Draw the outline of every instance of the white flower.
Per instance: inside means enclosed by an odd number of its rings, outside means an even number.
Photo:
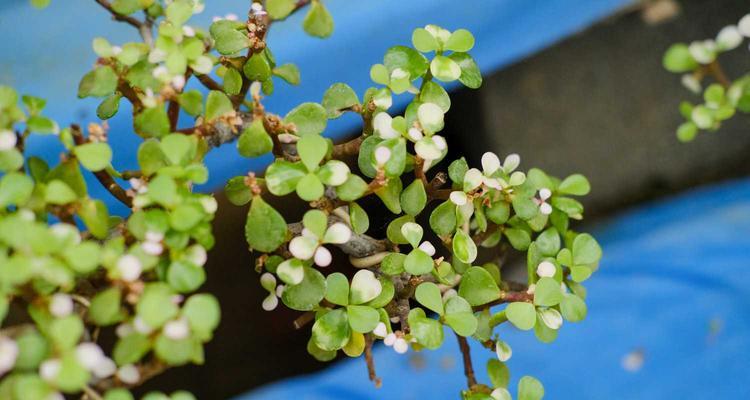
[[[17,137],[15,133],[9,130],[0,130],[0,151],[4,151],[9,150],[15,147],[17,143]]]
[[[327,248],[323,246],[319,246],[316,250],[314,256],[314,263],[319,266],[324,267],[329,266],[332,261],[332,256],[330,252]]]
[[[0,336],[0,376],[11,370],[14,366],[16,362],[19,352],[19,348],[15,341],[10,338],[4,336]]]
[[[741,18],[738,24],[738,29],[741,34],[746,37],[750,37],[750,14],[747,14]]]
[[[382,146],[376,148],[374,154],[377,166],[382,168],[390,159],[391,155],[391,152],[389,148]]]
[[[401,338],[397,338],[393,344],[393,348],[397,353],[402,354],[406,353],[408,350],[408,344],[405,339]]]
[[[128,254],[121,257],[117,262],[116,267],[120,274],[121,279],[127,282],[132,282],[136,280],[140,277],[142,270],[142,263],[137,257],[133,255]]]
[[[90,371],[93,371],[105,357],[104,353],[98,345],[90,342],[89,342],[79,344],[76,348],[76,357],[80,364],[86,369]]]
[[[553,210],[551,205],[545,201],[551,197],[551,191],[547,188],[541,188],[538,192],[538,198],[535,198],[535,201],[538,205],[541,213],[545,215],[551,214]]]
[[[465,193],[461,191],[455,191],[451,192],[449,197],[451,202],[458,206],[462,206],[466,204],[468,199],[467,198],[466,193]]]
[[[41,363],[39,369],[39,374],[41,378],[48,382],[54,381],[59,373],[61,366],[61,361],[58,359],[48,359]]]
[[[62,293],[55,293],[51,298],[49,304],[49,310],[52,315],[58,318],[61,318],[69,315],[73,312],[74,308],[73,300],[69,295]]]
[[[536,270],[537,274],[541,277],[552,277],[555,275],[556,271],[556,266],[552,263],[549,261],[542,261],[538,266]]]
[[[732,25],[722,28],[718,35],[717,34],[716,42],[720,49],[725,50],[731,50],[736,48],[743,42],[743,37],[740,31],[737,26]]]
[[[380,337],[385,338],[388,334],[386,325],[382,322],[379,322],[376,326],[372,331],[374,335]]]
[[[427,254],[431,257],[436,253],[436,249],[429,241],[425,241],[420,244],[418,248],[425,252]]]
[[[182,318],[170,321],[165,324],[162,331],[165,336],[170,339],[175,340],[181,340],[187,338],[189,335],[190,329],[187,320]]]
[[[373,119],[373,127],[376,133],[380,138],[384,139],[388,139],[395,138],[402,135],[392,127],[392,117],[388,114],[384,112],[379,112]]]
[[[140,379],[140,373],[134,365],[130,364],[127,364],[120,367],[117,372],[117,377],[124,383],[132,385],[138,383]]]

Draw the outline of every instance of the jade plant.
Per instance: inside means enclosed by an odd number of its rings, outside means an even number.
[[[597,269],[602,250],[591,235],[571,230],[570,222],[582,219],[583,205],[573,197],[587,195],[590,183],[579,173],[560,180],[536,168],[521,173],[519,155],[483,154],[480,170],[463,159],[446,161],[448,138],[440,134],[452,102],[443,85],[455,82],[476,90],[483,80],[470,53],[475,39],[466,29],[451,31],[432,25],[414,30],[410,46],[394,46],[369,70],[374,86],[359,94],[344,83],[333,83],[318,103],[303,103],[282,116],[263,107],[278,83],[298,84],[301,74],[293,63],[278,64],[266,39],[270,27],[294,13],[305,12],[303,30],[318,38],[332,35],[333,19],[321,0],[272,0],[251,2],[247,18],[217,17],[207,31],[189,24],[191,16],[204,10],[203,0],[96,0],[116,20],[134,26],[142,37],[140,42],[114,44],[101,37],[94,40],[95,65],[80,81],[78,97],[100,99],[97,124],[63,126],[44,115],[45,100],[0,87],[0,341],[0,398],[22,400],[77,398],[115,400],[133,399],[132,390],[168,368],[204,361],[203,347],[219,323],[221,310],[214,296],[198,292],[210,272],[203,269],[215,240],[211,225],[218,206],[213,196],[192,190],[208,180],[205,155],[222,144],[236,146],[239,157],[274,156],[262,175],[251,171],[228,181],[225,191],[232,204],[248,207],[246,237],[250,252],[244,254],[268,295],[258,307],[271,312],[281,304],[300,313],[294,325],[312,332],[306,350],[319,361],[331,361],[341,354],[365,359],[370,379],[379,387],[372,347],[381,341],[398,353],[438,349],[449,335],[456,335],[462,354],[468,387],[459,395],[466,399],[510,399],[508,362],[513,350],[503,337],[511,328],[532,331],[541,342],[552,342],[565,321],[580,322],[587,314],[583,282]],[[362,118],[361,134],[339,144],[324,136],[328,121],[348,113]],[[117,151],[107,143],[110,134],[127,135],[139,143],[136,171],[116,168]],[[491,382],[477,383],[469,350],[469,339],[497,355],[486,365]],[[24,145],[30,134],[59,144],[62,154],[53,162],[28,153]],[[87,186],[95,179],[129,210],[123,215],[112,215],[104,201],[91,196]],[[538,380],[528,375],[519,379],[517,399],[542,399],[545,390]],[[106,121],[117,114],[125,101],[134,132],[110,132]],[[284,216],[274,206],[280,197],[297,198],[305,212]],[[526,281],[517,283],[505,278],[507,259],[526,265]],[[149,392],[144,399],[192,399],[192,394],[182,391],[169,394]],[[393,109],[394,97],[408,105],[401,116]],[[194,80],[208,90],[187,89]]]
[[[750,114],[750,74],[746,74],[735,79],[730,78],[724,71],[718,57],[740,47],[750,35],[750,13],[741,18],[738,23],[726,26],[719,31],[715,39],[698,40],[690,43],[675,43],[664,53],[663,66],[670,72],[682,74],[681,83],[694,95],[702,95],[702,102],[693,103],[689,101],[680,102],[679,110],[685,120],[677,129],[677,136],[680,141],[686,142],[694,140],[700,131],[712,132],[719,129],[723,121],[730,119],[737,113]],[[705,78],[711,78],[711,82],[704,86]]]

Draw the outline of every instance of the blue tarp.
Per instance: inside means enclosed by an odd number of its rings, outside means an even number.
[[[548,399],[590,400],[749,399],[750,391],[746,378],[750,355],[750,202],[750,179],[695,191],[628,212],[593,230],[605,250],[600,270],[587,282],[589,312],[586,320],[577,324],[565,323],[556,342],[549,344],[539,343],[531,332],[522,332],[508,326],[499,329],[501,337],[514,348],[513,357],[508,361],[514,383],[525,374],[534,375],[544,383]],[[243,396],[237,400],[272,399],[276,400],[455,399],[465,384],[459,350],[452,333],[446,331],[445,346],[439,350],[401,355],[382,345],[375,350],[376,365],[384,387],[376,390],[368,380],[363,359],[347,360],[317,374],[282,381]],[[488,382],[483,365],[495,354],[475,345],[472,352],[479,379]],[[634,371],[624,368],[623,360],[642,354],[642,365]]]
[[[632,0],[465,0],[458,2],[450,0],[324,0],[335,19],[335,31],[331,38],[322,40],[306,36],[300,27],[303,14],[295,15],[287,22],[274,25],[270,35],[270,46],[280,64],[290,62],[298,64],[302,72],[302,84],[295,88],[279,82],[274,94],[266,103],[268,109],[282,115],[302,101],[320,101],[325,90],[334,82],[345,82],[361,93],[372,84],[369,80],[370,65],[380,62],[388,47],[398,44],[410,44],[412,29],[431,23],[438,24],[449,29],[468,28],[475,34],[477,44],[471,53],[485,74],[549,45],[611,14]],[[95,122],[96,99],[78,100],[76,96],[78,81],[92,67],[96,57],[91,49],[91,41],[98,36],[103,36],[115,44],[138,39],[133,27],[109,20],[107,13],[91,0],[53,0],[50,7],[41,11],[33,9],[26,0],[1,0],[0,8],[0,52],[5,58],[0,61],[0,83],[14,86],[22,93],[45,97],[50,101],[46,114],[63,124]],[[228,178],[261,168],[269,159],[250,160],[239,157],[233,145],[227,145],[209,154],[207,161],[211,173],[209,181],[202,189],[212,190],[222,187]],[[139,141],[132,130],[129,109],[124,101],[120,112],[111,122],[110,141],[115,150],[114,166],[121,169],[136,168],[135,153]],[[231,12],[242,15],[249,1],[207,0],[206,10],[194,20],[196,26],[208,27],[213,16]],[[54,160],[61,150],[52,138],[32,138],[28,144],[29,153]],[[337,138],[357,128],[359,123],[354,117],[331,121],[325,135]],[[91,184],[93,195],[106,199],[116,210],[125,211],[100,185]],[[395,99],[395,107],[404,106],[409,97],[405,95]],[[182,118],[183,125],[189,123],[188,118]]]

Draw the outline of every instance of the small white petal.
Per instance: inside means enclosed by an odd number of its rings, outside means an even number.
[[[391,152],[389,148],[382,146],[377,147],[374,153],[376,164],[380,167],[384,166],[390,159],[391,155]]]
[[[395,333],[390,333],[386,335],[384,339],[384,344],[387,346],[392,346],[395,342],[397,339],[397,335],[396,337]]]
[[[16,146],[17,141],[17,137],[15,133],[9,130],[2,130],[0,133],[0,151],[10,150]]]
[[[237,15],[233,13],[228,13],[230,14],[226,14],[224,18],[227,20],[232,21],[236,21],[238,20],[238,16]]]
[[[58,318],[61,318],[69,315],[73,312],[74,308],[73,300],[69,295],[62,293],[56,293],[51,297],[49,305],[49,310],[52,315]]]
[[[76,357],[80,364],[86,369],[90,371],[94,370],[105,357],[104,353],[100,347],[96,343],[87,342],[79,344],[76,348]]]
[[[321,246],[317,248],[314,257],[314,263],[321,267],[326,267],[331,264],[332,260],[332,256],[329,250],[325,246]]]
[[[145,233],[145,237],[146,241],[159,242],[163,240],[165,235],[161,232],[155,231],[148,231]]]
[[[552,277],[555,275],[556,271],[556,266],[552,263],[549,261],[542,261],[538,266],[536,270],[537,274],[541,277]]]
[[[250,93],[252,97],[255,97],[260,95],[262,88],[262,83],[258,81],[254,81],[250,86]]]
[[[150,255],[154,256],[158,256],[162,254],[163,250],[163,245],[159,242],[146,241],[141,244],[141,246],[144,252]]]
[[[435,247],[428,241],[424,241],[419,245],[419,249],[420,249],[426,253],[431,257],[435,255],[436,251]]]
[[[278,297],[273,293],[271,293],[263,300],[262,305],[263,310],[267,311],[271,311],[275,309],[278,305],[279,301],[278,302]]]
[[[282,284],[283,285],[278,285],[276,288],[275,293],[277,297],[281,297],[283,294],[286,287],[286,286]]]
[[[394,350],[398,353],[401,354],[407,353],[408,349],[408,344],[405,339],[401,338],[397,338],[393,345]]]
[[[487,175],[491,175],[501,168],[500,160],[497,155],[491,152],[485,152],[482,156],[481,161],[483,172]]]
[[[293,256],[301,260],[306,260],[310,259],[313,255],[318,246],[317,240],[313,238],[304,236],[299,236],[292,239],[289,244],[289,250]]]
[[[116,266],[120,274],[121,279],[128,282],[132,282],[136,280],[140,277],[142,270],[142,264],[136,256],[128,254],[121,257],[117,262]]]
[[[59,373],[61,366],[61,361],[58,359],[49,359],[42,362],[39,368],[39,374],[41,378],[48,382],[54,381]]]
[[[151,333],[154,329],[145,322],[141,317],[137,316],[133,319],[133,326],[136,332],[146,335]]]
[[[702,89],[702,86],[700,82],[694,75],[690,74],[684,74],[681,78],[681,82],[684,87],[690,91],[696,94],[700,93]]]
[[[549,215],[551,214],[553,210],[552,206],[548,203],[545,202],[545,203],[540,204],[540,212],[545,215]]]
[[[413,127],[408,130],[408,135],[409,139],[415,142],[419,141],[423,138],[423,134],[422,133],[419,129]]]
[[[539,198],[542,200],[546,200],[550,198],[551,197],[551,193],[550,189],[546,188],[541,188],[539,191]]]
[[[122,366],[118,369],[117,374],[118,378],[124,383],[129,384],[135,384],[139,382],[140,378],[140,373],[135,365],[127,364]]]
[[[465,193],[461,191],[452,191],[450,195],[450,201],[456,205],[458,206],[462,206],[466,204],[467,202],[467,197]]]
[[[170,339],[175,340],[181,340],[187,338],[189,335],[190,329],[187,320],[183,319],[177,319],[179,320],[168,321],[164,326],[162,331],[165,336]]]
[[[349,227],[342,223],[338,222],[339,223],[335,223],[328,228],[324,236],[323,240],[325,243],[338,244],[343,244],[348,242],[351,238],[352,233]]]
[[[750,37],[750,14],[747,14],[741,18],[738,24],[738,29],[741,34],[746,37]]]
[[[372,331],[375,336],[381,337],[385,338],[388,334],[386,325],[383,322],[379,322],[376,326]]]

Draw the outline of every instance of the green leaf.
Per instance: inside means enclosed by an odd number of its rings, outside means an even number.
[[[224,55],[231,55],[249,47],[251,43],[247,35],[245,30],[240,31],[236,29],[234,24],[229,21],[218,21],[211,26],[211,34],[213,37],[215,42],[215,46],[218,52]]]
[[[163,106],[158,106],[156,107],[146,109],[135,117],[134,123],[136,132],[140,135],[146,137],[160,137],[170,133],[170,123],[166,111]]]
[[[307,170],[312,172],[318,169],[319,164],[324,158],[328,150],[328,142],[320,136],[316,135],[306,135],[301,137],[297,144],[297,150],[300,157]]]
[[[409,273],[413,275],[421,275],[430,273],[434,268],[434,261],[429,255],[419,248],[415,248],[407,255],[404,261],[404,269]]]
[[[354,305],[366,303],[376,298],[382,291],[382,285],[370,270],[360,270],[352,277],[349,304],[354,304]]]
[[[203,112],[203,108],[202,93],[197,90],[190,90],[180,94],[178,98],[178,102],[185,112],[193,116],[198,116]]]
[[[599,261],[602,255],[602,251],[600,246],[592,236],[588,234],[578,234],[573,242],[572,248],[573,260],[575,265],[586,265],[595,263]]]
[[[413,222],[404,222],[401,227],[401,234],[412,247],[417,248],[423,236],[423,231],[422,226],[418,224]]]
[[[240,73],[236,69],[232,68],[227,68],[223,78],[223,87],[226,94],[232,95],[236,95],[240,93],[243,83],[243,79]]]
[[[83,333],[84,329],[83,323],[78,315],[70,315],[69,316],[52,320],[52,321],[48,327],[48,337],[61,349],[69,349],[75,346],[79,341]]]
[[[439,315],[444,315],[444,307],[440,290],[437,285],[431,282],[424,282],[418,285],[415,292],[415,297],[417,301],[429,309],[435,312]]]
[[[300,179],[297,185],[296,190],[297,195],[302,199],[306,201],[313,201],[318,199],[323,196],[325,188],[323,184],[317,176],[313,173],[310,173]]]
[[[156,329],[161,327],[168,321],[174,318],[179,313],[179,308],[172,300],[175,293],[167,284],[159,282],[157,283],[148,283],[136,306],[136,312],[138,316],[142,318],[145,323],[152,328]]]
[[[238,140],[237,145],[239,153],[244,157],[258,157],[269,152],[273,149],[273,141],[266,131],[261,120],[257,119],[244,129]]]
[[[92,322],[99,326],[107,326],[118,322],[122,319],[123,315],[121,311],[121,294],[119,289],[115,287],[111,287],[99,293],[92,299],[87,316]]]
[[[697,68],[699,65],[691,55],[687,44],[683,43],[675,43],[664,54],[662,61],[664,68],[671,72],[678,73],[682,73],[691,71]]]
[[[464,263],[470,264],[477,258],[477,247],[473,240],[467,233],[462,230],[457,230],[453,238],[452,247],[454,256],[459,260]]]
[[[444,45],[444,49],[447,50],[457,52],[467,52],[474,47],[475,40],[472,34],[468,30],[462,29],[458,29],[452,33]]]
[[[151,348],[151,343],[148,337],[137,333],[132,333],[119,339],[115,345],[113,352],[114,361],[119,365],[131,364],[140,360]]]
[[[336,272],[326,276],[326,286],[325,299],[334,304],[344,306],[348,305],[349,297],[349,281],[344,274]]]
[[[454,296],[449,298],[445,306],[445,322],[459,335],[467,337],[473,335],[477,330],[479,322],[474,314],[470,304],[463,298],[459,296]]]
[[[18,346],[18,354],[15,365],[15,369],[21,369],[28,370],[38,368],[39,364],[48,356],[49,346],[45,338],[40,334],[34,331],[27,331],[16,338],[16,342]]]
[[[112,3],[112,7],[115,12],[119,14],[126,15],[131,14],[144,8],[140,0],[114,0]]]
[[[429,349],[437,349],[442,345],[444,338],[442,325],[437,321],[426,317],[424,311],[420,308],[415,308],[410,311],[408,318],[409,325],[411,330],[411,334],[416,338],[419,344]]]
[[[399,253],[389,253],[381,262],[381,272],[387,275],[393,276],[398,275],[404,272],[404,266],[406,255]]]
[[[346,109],[359,104],[359,100],[353,89],[349,86],[343,83],[335,83],[327,89],[323,96],[322,105],[326,110],[329,118],[335,118],[341,115],[341,110]]]
[[[419,214],[424,208],[427,202],[427,197],[423,182],[419,179],[415,179],[401,194],[400,200],[403,211],[410,215],[415,216]]]
[[[500,298],[501,294],[496,282],[487,270],[483,268],[474,266],[469,268],[463,275],[459,288],[458,294],[469,302],[473,306],[480,306],[491,302]]]
[[[287,17],[296,7],[296,0],[267,0],[265,4],[266,10],[272,19],[283,19]]]
[[[551,227],[542,232],[537,238],[535,242],[537,248],[542,255],[550,257],[554,257],[560,249],[561,242],[559,232],[553,227]]]
[[[362,178],[355,174],[349,174],[347,180],[341,185],[336,188],[337,197],[344,201],[351,201],[359,199],[368,189],[368,184]]]
[[[386,207],[394,214],[400,214],[402,210],[400,203],[400,195],[402,188],[402,183],[399,177],[389,178],[385,187],[381,187],[374,192],[383,202]]]
[[[325,279],[321,273],[314,269],[305,266],[305,275],[303,280],[300,284],[287,286],[282,295],[282,300],[286,306],[294,310],[303,311],[308,311],[312,310],[319,305],[320,301],[324,298],[326,285]]]
[[[44,201],[51,204],[61,205],[71,203],[77,200],[77,194],[66,184],[59,180],[51,180],[46,187]]]
[[[519,382],[518,391],[518,400],[541,400],[544,396],[544,389],[542,384],[536,379],[530,376],[523,376]]]
[[[271,252],[278,248],[285,241],[287,233],[287,226],[283,217],[272,207],[268,204],[259,196],[254,196],[249,212],[245,228],[245,233],[246,239],[251,249],[266,252]]]
[[[506,315],[508,319],[513,325],[522,330],[529,330],[533,328],[536,322],[536,312],[533,304],[522,302],[512,302],[506,308]]]
[[[300,72],[297,66],[291,63],[287,63],[277,67],[272,70],[273,74],[279,77],[288,83],[294,85],[299,85],[300,81]]]
[[[303,218],[303,226],[314,234],[318,238],[323,238],[327,229],[327,218],[326,214],[322,211],[315,209],[306,212]]]
[[[63,251],[63,256],[65,260],[72,269],[78,273],[83,274],[87,274],[96,269],[99,265],[101,254],[101,250],[99,244],[93,241],[85,241],[78,244],[69,246]]]
[[[31,116],[27,121],[27,127],[30,131],[41,134],[55,134],[59,132],[59,127],[56,122],[46,117],[40,116]]]
[[[572,195],[583,196],[589,193],[590,189],[590,185],[587,179],[583,175],[579,174],[574,174],[569,176],[562,181],[558,187],[558,190],[560,193]]]
[[[79,84],[78,93],[78,98],[93,97],[104,97],[110,95],[116,90],[118,81],[117,75],[111,67],[107,66],[102,66],[91,71],[84,76]]]
[[[309,102],[307,103],[303,103],[292,110],[285,116],[284,121],[286,123],[291,123],[295,125],[297,135],[301,136],[313,134],[319,134],[325,130],[327,123],[327,114],[325,109],[320,104]]]
[[[197,266],[187,262],[175,261],[170,264],[167,270],[167,274],[166,279],[170,286],[176,291],[180,293],[188,293],[194,291],[200,287],[206,281],[206,274],[205,269],[201,266]]]
[[[253,195],[249,187],[245,183],[246,176],[238,176],[230,179],[225,186],[224,192],[231,203],[237,206],[241,206],[247,204],[252,199]]]
[[[265,81],[271,77],[272,71],[269,61],[264,53],[256,53],[248,59],[243,68],[243,72],[248,79],[252,81]]]
[[[270,165],[266,171],[266,185],[271,193],[277,196],[282,196],[290,193],[296,189],[297,185],[302,178],[307,175],[307,171],[302,163],[294,163],[284,160],[277,160]]]
[[[86,383],[91,377],[91,373],[82,366],[73,352],[71,352],[62,357],[60,367],[56,377],[54,380],[57,387],[64,392],[76,392],[82,389]]]
[[[183,306],[182,313],[188,321],[190,326],[193,331],[205,334],[209,334],[214,331],[219,324],[221,317],[221,313],[219,304],[215,297],[209,294],[197,294],[190,297]]]
[[[366,212],[355,202],[351,202],[349,205],[349,214],[352,228],[355,233],[359,234],[363,234],[368,230],[369,226],[369,218]]]
[[[433,51],[439,48],[439,44],[433,35],[423,28],[418,28],[413,31],[412,38],[412,43],[414,47],[421,52],[425,52],[424,53]]]
[[[93,236],[100,239],[104,239],[107,236],[109,228],[109,214],[105,204],[99,200],[93,200],[88,198],[82,200],[78,210],[78,214]]]
[[[354,332],[365,333],[371,332],[377,325],[379,321],[379,313],[373,307],[358,305],[350,305],[346,307],[349,323]]]
[[[205,117],[206,121],[211,121],[234,111],[231,101],[223,92],[213,90],[209,92],[207,99]]]
[[[465,53],[456,52],[447,57],[459,64],[461,74],[458,80],[465,86],[472,89],[476,89],[480,87],[482,83],[482,77],[479,69],[472,57]]]
[[[584,301],[576,295],[572,294],[565,295],[560,304],[560,311],[565,319],[571,322],[578,322],[584,320],[587,314],[587,307]]]
[[[422,89],[419,95],[419,100],[424,103],[430,103],[437,104],[445,114],[450,109],[451,103],[449,95],[442,86],[432,81],[428,81],[423,84]]]
[[[443,236],[451,234],[456,228],[457,221],[456,216],[456,207],[451,201],[445,201],[433,210],[430,216],[429,222],[432,229],[436,234]]]
[[[24,174],[16,172],[10,172],[2,177],[0,180],[0,207],[4,209],[6,206],[13,205],[19,206],[27,202],[31,196],[34,188],[34,183],[31,178]]]
[[[118,112],[120,100],[122,96],[118,94],[114,94],[107,97],[97,108],[96,112],[98,117],[103,120],[107,120],[113,117]]]
[[[384,57],[383,61],[389,72],[391,72],[399,68],[405,71],[409,74],[409,79],[413,81],[418,78],[424,76],[429,67],[429,62],[426,57],[414,49],[404,46],[395,46],[388,49]]]
[[[510,378],[510,373],[506,365],[498,360],[494,358],[487,361],[487,372],[493,387],[500,388],[507,388]]]
[[[332,17],[324,5],[319,0],[314,0],[310,6],[310,9],[304,19],[303,24],[303,28],[309,35],[324,38],[328,37],[332,34],[334,25]]]
[[[350,327],[347,314],[344,309],[337,309],[329,312],[316,320],[312,328],[312,338],[317,346],[324,350],[336,350],[340,349],[348,343],[351,333]]]
[[[451,82],[458,79],[462,73],[461,68],[457,62],[445,56],[439,55],[434,58],[430,64],[430,70],[433,76],[439,80],[446,82]]]
[[[546,306],[550,307],[559,304],[563,298],[560,283],[553,278],[543,277],[536,283],[536,287],[534,293],[534,304],[540,306]]]
[[[73,150],[73,152],[84,167],[85,168],[91,171],[99,171],[104,169],[110,165],[112,158],[112,151],[109,145],[103,142],[92,142],[77,146]]]
[[[173,366],[183,365],[187,363],[192,359],[195,349],[195,342],[190,339],[174,340],[170,339],[163,335],[160,335],[156,340],[154,344],[154,352],[157,358]]]
[[[189,20],[193,13],[193,6],[192,2],[184,1],[174,1],[173,3],[168,5],[165,12],[167,20],[173,24],[178,26],[182,25]]]

